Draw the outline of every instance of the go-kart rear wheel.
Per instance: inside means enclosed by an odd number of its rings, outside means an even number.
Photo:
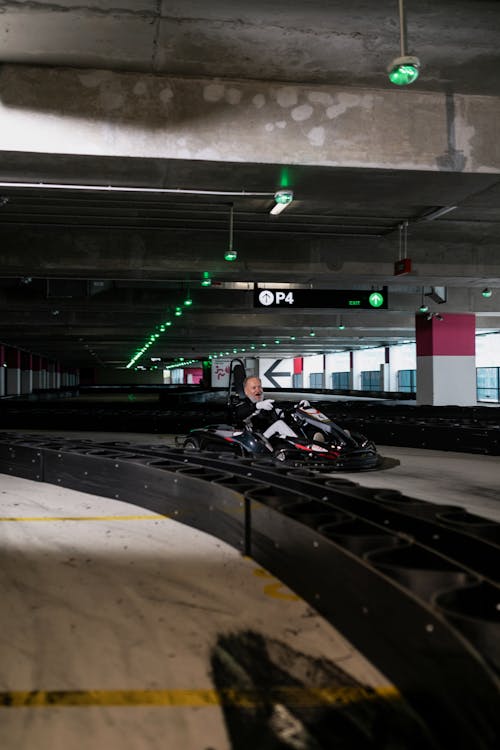
[[[195,437],[188,437],[184,442],[183,446],[184,450],[191,451],[200,451],[201,447],[199,439]]]

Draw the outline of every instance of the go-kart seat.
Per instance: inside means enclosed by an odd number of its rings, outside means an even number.
[[[236,422],[235,407],[245,396],[243,384],[246,376],[244,365],[237,362],[232,369],[230,377],[230,384],[228,398],[228,404],[229,418],[233,424]]]

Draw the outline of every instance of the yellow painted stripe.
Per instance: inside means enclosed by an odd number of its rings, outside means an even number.
[[[8,691],[0,692],[0,706],[13,708],[32,707],[77,706],[129,706],[148,705],[172,707],[187,707],[232,706],[243,708],[253,708],[267,702],[279,702],[291,706],[311,708],[347,704],[361,701],[401,699],[396,687],[388,686],[374,688],[356,687],[337,687],[307,688],[292,686],[282,686],[259,690],[249,690],[227,689],[219,691],[213,689],[197,690],[104,690],[78,691]]]
[[[169,516],[160,514],[151,514],[147,515],[123,515],[101,516],[80,516],[76,517],[64,516],[58,516],[52,517],[48,516],[30,517],[0,517],[0,522],[43,522],[66,521],[95,521],[150,520],[160,520],[169,518]]]

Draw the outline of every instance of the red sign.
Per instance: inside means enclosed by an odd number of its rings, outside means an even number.
[[[394,263],[394,275],[401,275],[406,274],[411,272],[411,258],[404,258],[399,260]]]

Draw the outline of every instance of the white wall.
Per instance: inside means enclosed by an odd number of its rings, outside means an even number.
[[[304,387],[309,387],[309,374],[324,371],[325,375],[325,387],[330,388],[332,372],[350,372],[350,351],[344,351],[303,357],[303,377]],[[416,343],[410,343],[391,346],[389,354],[389,391],[398,391],[397,374],[399,370],[416,370]],[[360,390],[361,385],[360,371],[378,370],[385,361],[385,347],[353,351],[352,388]],[[476,354],[475,363],[476,367],[500,367],[500,333],[476,336]],[[257,374],[262,378],[264,388],[274,387],[263,374],[277,362],[278,356],[259,359],[248,358],[244,360],[247,374]],[[222,359],[212,361],[212,387],[228,387],[230,358]],[[287,372],[289,376],[279,376],[277,380],[282,388],[291,388],[293,381],[293,358],[282,359],[273,372]]]
[[[385,347],[377,347],[368,349],[358,350],[353,352],[353,359],[352,388],[355,390],[361,390],[361,371],[367,371],[380,370],[380,365],[384,364],[385,360]]]
[[[397,374],[399,370],[416,370],[416,343],[408,343],[404,344],[391,346],[389,356],[390,362],[389,366],[390,370],[389,380],[390,384],[389,391],[398,391],[398,383]]]
[[[311,373],[324,373],[325,366],[324,359],[324,355],[319,355],[304,356],[303,360],[303,388],[310,388],[310,377]]]

